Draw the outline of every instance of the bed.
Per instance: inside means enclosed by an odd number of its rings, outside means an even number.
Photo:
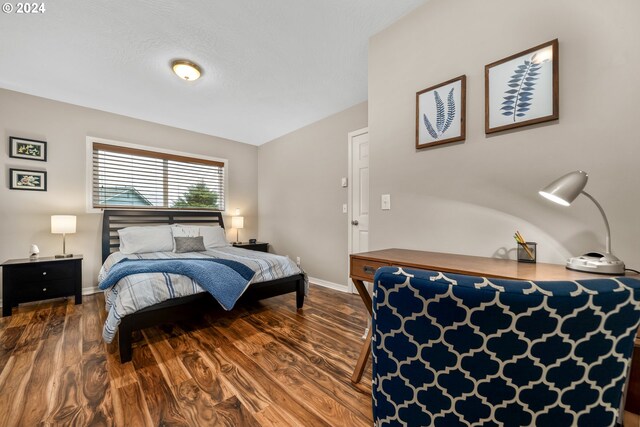
[[[173,298],[154,304],[118,319],[119,323],[117,336],[121,363],[130,362],[132,355],[132,333],[137,330],[165,323],[189,319],[205,311],[221,306],[208,292],[200,292],[195,294]],[[112,253],[117,252],[120,245],[118,230],[128,227],[137,226],[172,225],[176,224],[200,226],[216,225],[225,228],[221,212],[201,211],[167,211],[145,210],[104,210],[103,215],[102,238],[102,263],[118,255]],[[303,308],[305,293],[305,274],[301,272],[274,280],[251,283],[239,300],[256,300],[295,292],[297,309]],[[234,247],[230,252],[246,251],[248,256],[251,251]]]

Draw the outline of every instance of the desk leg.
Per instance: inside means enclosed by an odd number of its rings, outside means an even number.
[[[370,327],[367,336],[363,345],[351,379],[352,383],[358,383],[361,379],[369,357],[371,353],[372,327]],[[353,279],[354,284],[368,312],[372,317],[372,300],[362,280],[357,279]]]
[[[363,345],[353,374],[351,380],[354,384],[359,383],[361,379],[368,360],[371,353],[372,327],[371,329],[370,327],[367,336]]]
[[[362,300],[368,311],[371,316],[373,315],[372,308],[372,300],[363,281],[358,279],[352,279],[355,286]]]

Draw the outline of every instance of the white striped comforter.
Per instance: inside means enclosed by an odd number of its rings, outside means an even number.
[[[108,314],[103,330],[103,338],[108,343],[112,342],[122,317],[152,305],[169,299],[191,295],[196,293],[205,292],[196,282],[186,276],[163,273],[154,273],[150,274],[137,274],[125,277],[112,287],[105,291],[106,310]],[[112,266],[124,258],[139,259],[196,258],[216,258],[233,260],[245,264],[256,273],[252,281],[254,283],[269,281],[302,273],[301,269],[287,257],[228,246],[195,253],[184,253],[160,252],[126,255],[119,252],[112,253],[103,264],[97,280],[101,282]]]

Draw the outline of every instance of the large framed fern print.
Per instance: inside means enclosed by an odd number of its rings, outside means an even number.
[[[463,75],[416,93],[416,148],[420,149],[463,140],[465,139],[466,82],[466,76]]]
[[[485,66],[485,133],[491,133],[558,119],[559,115],[558,40],[556,39],[513,55]]]

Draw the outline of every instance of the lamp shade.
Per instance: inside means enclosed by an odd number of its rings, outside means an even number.
[[[51,215],[51,233],[56,234],[68,234],[76,232],[76,215]]]
[[[583,171],[573,171],[557,179],[539,191],[539,194],[547,199],[564,206],[569,206],[581,193],[587,184],[588,178],[588,174]]]
[[[233,216],[232,219],[232,225],[231,223],[232,228],[239,229],[245,228],[244,227],[244,217],[240,216]]]

